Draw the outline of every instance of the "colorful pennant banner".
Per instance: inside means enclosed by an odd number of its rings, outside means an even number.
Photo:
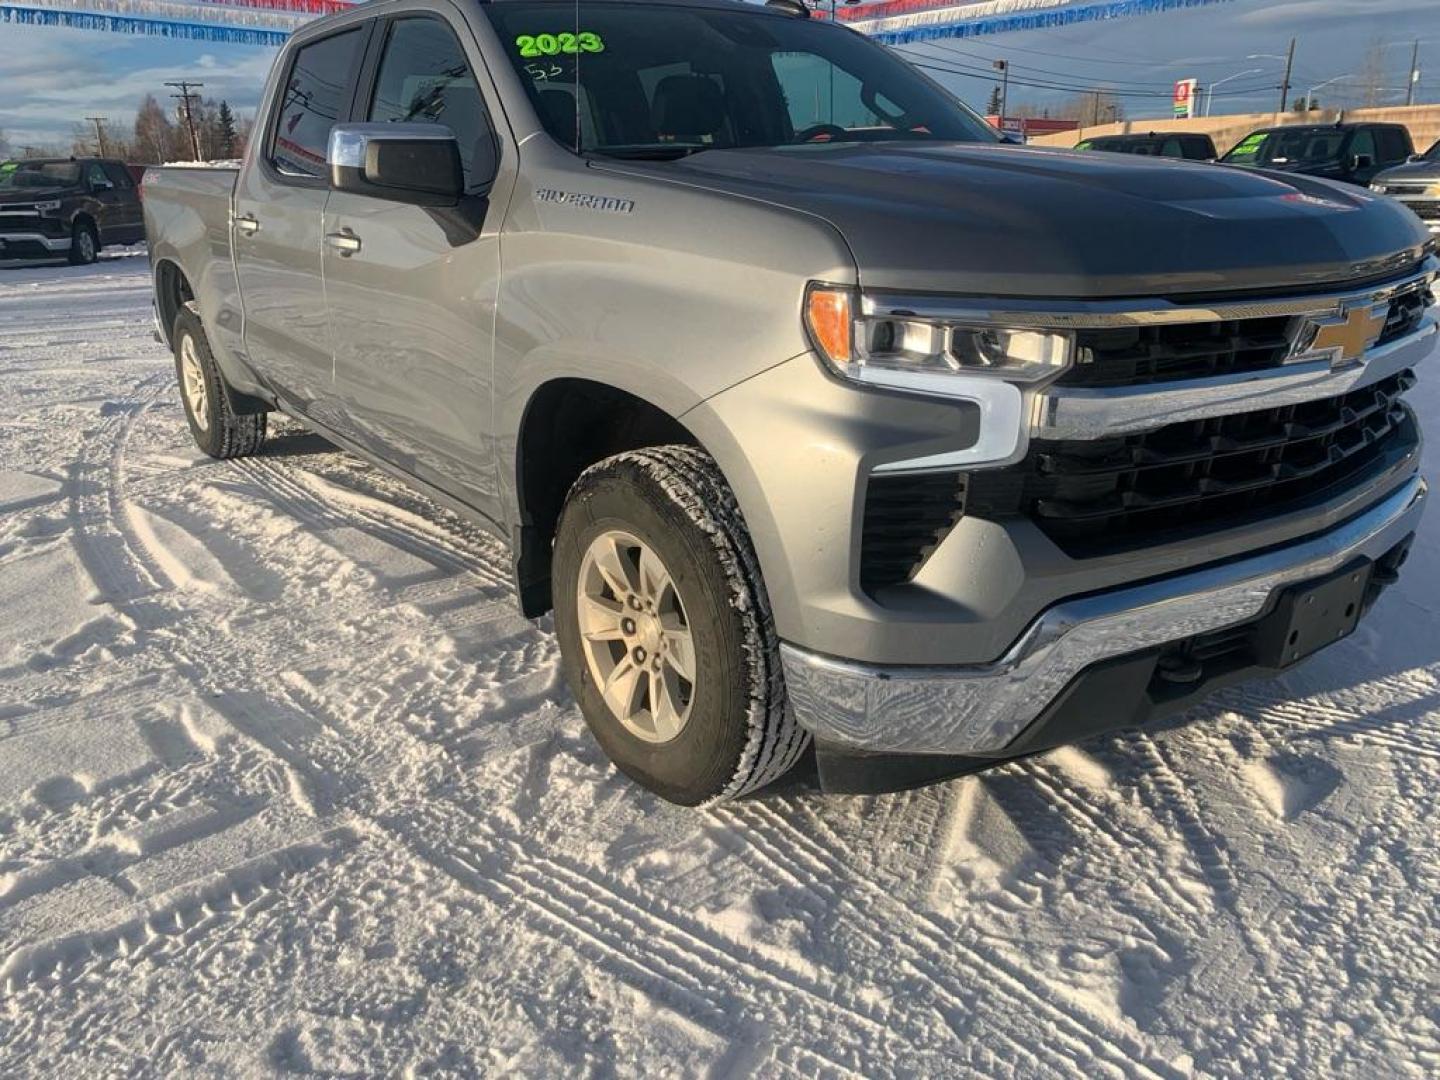
[[[34,7],[5,3],[0,5],[0,22],[34,26],[49,26],[197,41],[281,47],[289,35],[289,31],[229,25],[174,21],[165,19]]]
[[[951,37],[966,37],[1068,25],[1082,22],[1106,20],[1225,2],[1221,0],[1045,0],[988,0],[958,4],[951,0],[884,0],[880,3],[839,9],[840,18],[854,29],[889,45]]]
[[[290,33],[314,16],[283,11],[263,10],[224,10],[217,8],[202,8],[192,3],[173,0],[25,0],[25,6],[34,9],[127,16],[177,23],[195,23],[204,18],[208,23],[212,16],[220,16],[220,23],[226,26],[270,29]]]

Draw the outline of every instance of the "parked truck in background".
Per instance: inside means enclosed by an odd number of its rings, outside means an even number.
[[[79,266],[95,262],[103,246],[133,244],[145,239],[138,185],[125,163],[106,159],[78,158],[34,158],[0,162],[0,262],[66,259]]]
[[[1405,163],[1386,170],[1377,175],[1371,185],[1371,190],[1395,198],[1421,218],[1432,233],[1440,233],[1440,142],[1436,142],[1426,153],[1412,157]]]
[[[1403,563],[1425,500],[1417,422],[1403,395],[1435,343],[1435,243],[1413,215],[1387,199],[1321,180],[1147,158],[1011,146],[896,54],[837,24],[728,0],[381,0],[305,26],[278,56],[247,158],[238,170],[158,168],[147,175],[145,203],[159,332],[173,348],[190,428],[203,450],[222,459],[261,450],[269,411],[281,410],[487,526],[512,546],[518,604],[531,617],[553,609],[564,673],[597,740],[620,769],[669,800],[693,805],[741,795],[784,775],[814,738],[822,784],[834,790],[885,790],[949,776],[1184,708],[1220,685],[1286,668],[1348,633]]]
[[[1377,173],[1406,161],[1414,151],[1410,132],[1404,125],[1389,123],[1341,123],[1323,125],[1289,125],[1258,130],[1246,136],[1220,159],[1223,164],[1300,174],[1364,186],[1369,185]]]

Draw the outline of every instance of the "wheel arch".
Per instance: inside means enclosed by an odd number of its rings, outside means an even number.
[[[697,437],[678,417],[647,398],[615,385],[567,375],[543,382],[532,391],[521,414],[514,447],[514,489],[516,509],[512,534],[517,589],[523,613],[533,618],[552,608],[550,577],[552,547],[559,516],[570,488],[587,467],[616,454],[657,445],[680,444],[703,447]]]
[[[173,349],[174,343],[172,338],[175,319],[183,305],[196,299],[193,288],[179,263],[169,257],[157,260],[153,270],[155,299],[159,328],[167,345]]]

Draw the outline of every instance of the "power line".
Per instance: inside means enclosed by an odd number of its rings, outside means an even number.
[[[1107,85],[1064,83],[1048,80],[1012,78],[1010,83],[1032,88],[1080,93],[1093,93],[1098,89],[1117,97],[1168,99],[1172,96],[1173,88],[1169,86],[1162,88],[1157,85],[1152,90],[1118,89]],[[994,81],[993,72],[952,62],[941,64],[927,64],[912,58],[915,66],[931,70],[940,71]],[[1274,82],[1266,82],[1225,92],[1217,96],[1237,96],[1274,88]],[[928,60],[933,58],[927,56],[920,59]]]

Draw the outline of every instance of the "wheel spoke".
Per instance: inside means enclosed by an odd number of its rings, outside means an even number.
[[[622,599],[635,590],[629,556],[622,550],[614,537],[606,537],[596,545],[594,564],[610,588],[616,599]]]
[[[688,627],[681,626],[676,619],[677,626],[666,625],[664,635],[666,660],[675,671],[693,685],[695,681],[695,660],[693,639]]]
[[[622,721],[629,722],[634,714],[642,671],[633,661],[630,655],[626,654],[612,669],[602,688],[602,696]]]
[[[650,675],[650,704],[652,720],[656,737],[663,740],[674,738],[683,726],[683,721],[674,699],[671,685],[663,670],[651,670]]]
[[[670,576],[657,556],[647,547],[642,547],[640,552],[639,567],[639,590],[644,597],[658,606],[671,584]]]
[[[621,621],[624,610],[623,605],[607,598],[593,595],[582,595],[580,605],[580,626],[582,635],[586,640],[594,642],[605,642],[622,640],[625,636],[621,627]]]

